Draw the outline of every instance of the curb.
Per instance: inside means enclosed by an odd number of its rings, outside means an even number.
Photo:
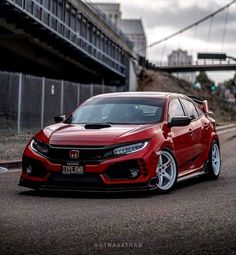
[[[230,129],[236,127],[236,124],[228,124],[230,125],[220,126],[216,127],[216,130],[219,131]]]
[[[13,161],[0,161],[0,167],[3,167],[8,169],[21,168],[21,164],[22,164],[21,160],[15,160]],[[217,132],[218,131],[222,131],[227,130],[232,128],[236,128],[236,124],[230,124],[228,125],[216,127]]]
[[[1,161],[0,163],[0,167],[3,167],[8,169],[19,168],[21,167],[21,162],[22,164],[21,160],[15,160],[13,161]]]

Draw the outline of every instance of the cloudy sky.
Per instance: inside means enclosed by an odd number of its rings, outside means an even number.
[[[142,18],[147,37],[148,45],[192,23],[218,9],[232,0],[207,0],[203,1],[199,0],[118,0],[95,0],[92,2],[104,2],[121,3],[122,18]],[[212,21],[207,21],[196,27],[180,35],[175,37],[167,42],[148,49],[148,59],[155,62],[167,60],[167,55],[174,49],[180,48],[189,52],[196,59],[197,52],[226,52],[228,54],[236,57],[236,3],[230,7],[228,14],[228,22],[225,37],[225,41],[223,44],[223,34],[226,14],[226,10],[214,17]],[[214,79],[219,82],[232,77],[234,73],[232,72],[210,72],[209,75]],[[212,22],[212,27],[210,24]]]

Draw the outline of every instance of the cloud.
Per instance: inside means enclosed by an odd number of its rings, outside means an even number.
[[[125,0],[107,0],[107,2],[113,2],[120,3],[124,19],[125,18],[142,18],[148,41],[149,45],[150,44],[167,36],[211,13],[226,4],[230,2],[230,0],[208,0],[204,1],[194,0],[133,0],[129,1]],[[173,50],[179,48],[186,50],[196,58],[197,52],[205,52],[210,51],[214,52],[227,51],[227,53],[236,57],[236,49],[235,45],[236,39],[236,3],[230,7],[228,15],[228,21],[224,44],[222,44],[223,38],[222,40],[224,28],[226,11],[224,11],[213,18],[212,23],[212,27],[208,44],[208,37],[210,24],[209,20],[186,32],[170,40],[155,47],[148,49],[148,56],[150,60],[166,60],[167,55]],[[104,0],[99,1],[104,2]]]
[[[185,8],[181,8],[180,6],[176,5],[172,5],[167,8],[151,9],[148,8],[148,6],[143,6],[143,8],[135,7],[131,10],[133,14],[134,12],[136,17],[142,17],[142,18],[147,29],[157,27],[164,26],[177,29],[187,25],[204,16],[210,13],[209,12],[209,11],[198,6],[192,6]]]
[[[224,5],[229,3],[232,0],[206,0],[204,1],[198,0],[119,0],[97,0],[93,2],[113,2],[120,3],[122,12],[124,18],[142,18],[147,37],[148,43],[152,43],[179,30],[218,9]],[[207,21],[196,27],[180,35],[175,37],[167,42],[148,49],[148,57],[150,61],[167,61],[167,55],[175,49],[180,48],[188,51],[189,54],[193,55],[195,61],[198,52],[217,52],[224,51],[229,55],[236,56],[236,49],[235,45],[236,39],[236,3],[229,8],[228,21],[224,44],[222,45],[226,10],[214,17],[212,23],[212,27],[208,44],[209,24],[211,22]],[[234,74],[234,72],[209,72],[208,75],[214,80],[219,82],[231,78]]]
[[[120,3],[124,19],[125,18],[142,18],[142,19],[147,36],[150,43],[153,36],[153,32],[157,32],[156,36],[157,40],[162,38],[169,33],[173,33],[186,26],[194,22],[218,9],[231,0],[210,0],[206,1],[192,0],[139,0],[132,1],[122,0],[107,0],[107,2],[111,2]],[[223,34],[226,10],[213,18],[211,37],[213,40],[218,39]],[[233,35],[235,32],[236,15],[234,15],[236,11],[236,4],[230,7],[230,11],[228,17],[228,21],[227,30],[230,36],[228,41],[234,40]],[[203,40],[207,40],[209,29],[209,21],[207,21],[198,26],[198,36],[201,36]],[[184,36],[190,34],[194,35],[194,28],[190,31],[185,33]],[[104,0],[97,0],[93,2],[104,2]]]
[[[153,9],[146,5],[139,7],[141,6],[132,5],[132,8],[128,8],[133,11],[124,12],[124,16],[128,18],[131,17],[142,18],[145,28],[147,32],[156,28],[163,30],[164,27],[169,30],[176,31],[188,25],[209,14],[213,11],[223,6],[215,4],[214,9],[210,4],[205,8],[195,4],[187,7],[182,7],[178,4],[168,6],[168,8],[164,7],[157,9]],[[225,11],[213,18],[213,29],[217,31],[220,29],[222,31],[224,26],[225,18]],[[236,16],[230,12],[228,19],[228,28],[233,28],[233,25],[236,20]],[[200,26],[199,25],[200,29],[207,31],[209,26],[207,21]],[[128,6],[128,2],[126,5]]]

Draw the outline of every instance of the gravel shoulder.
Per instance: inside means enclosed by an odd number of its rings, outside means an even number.
[[[0,135],[0,161],[9,160],[17,160],[21,159],[23,152],[25,147],[32,137],[34,135],[30,134],[20,134],[22,135],[3,136]]]

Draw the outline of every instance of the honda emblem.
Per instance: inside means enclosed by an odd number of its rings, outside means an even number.
[[[70,158],[73,159],[78,159],[79,157],[79,153],[81,153],[77,150],[71,150],[70,153]]]

